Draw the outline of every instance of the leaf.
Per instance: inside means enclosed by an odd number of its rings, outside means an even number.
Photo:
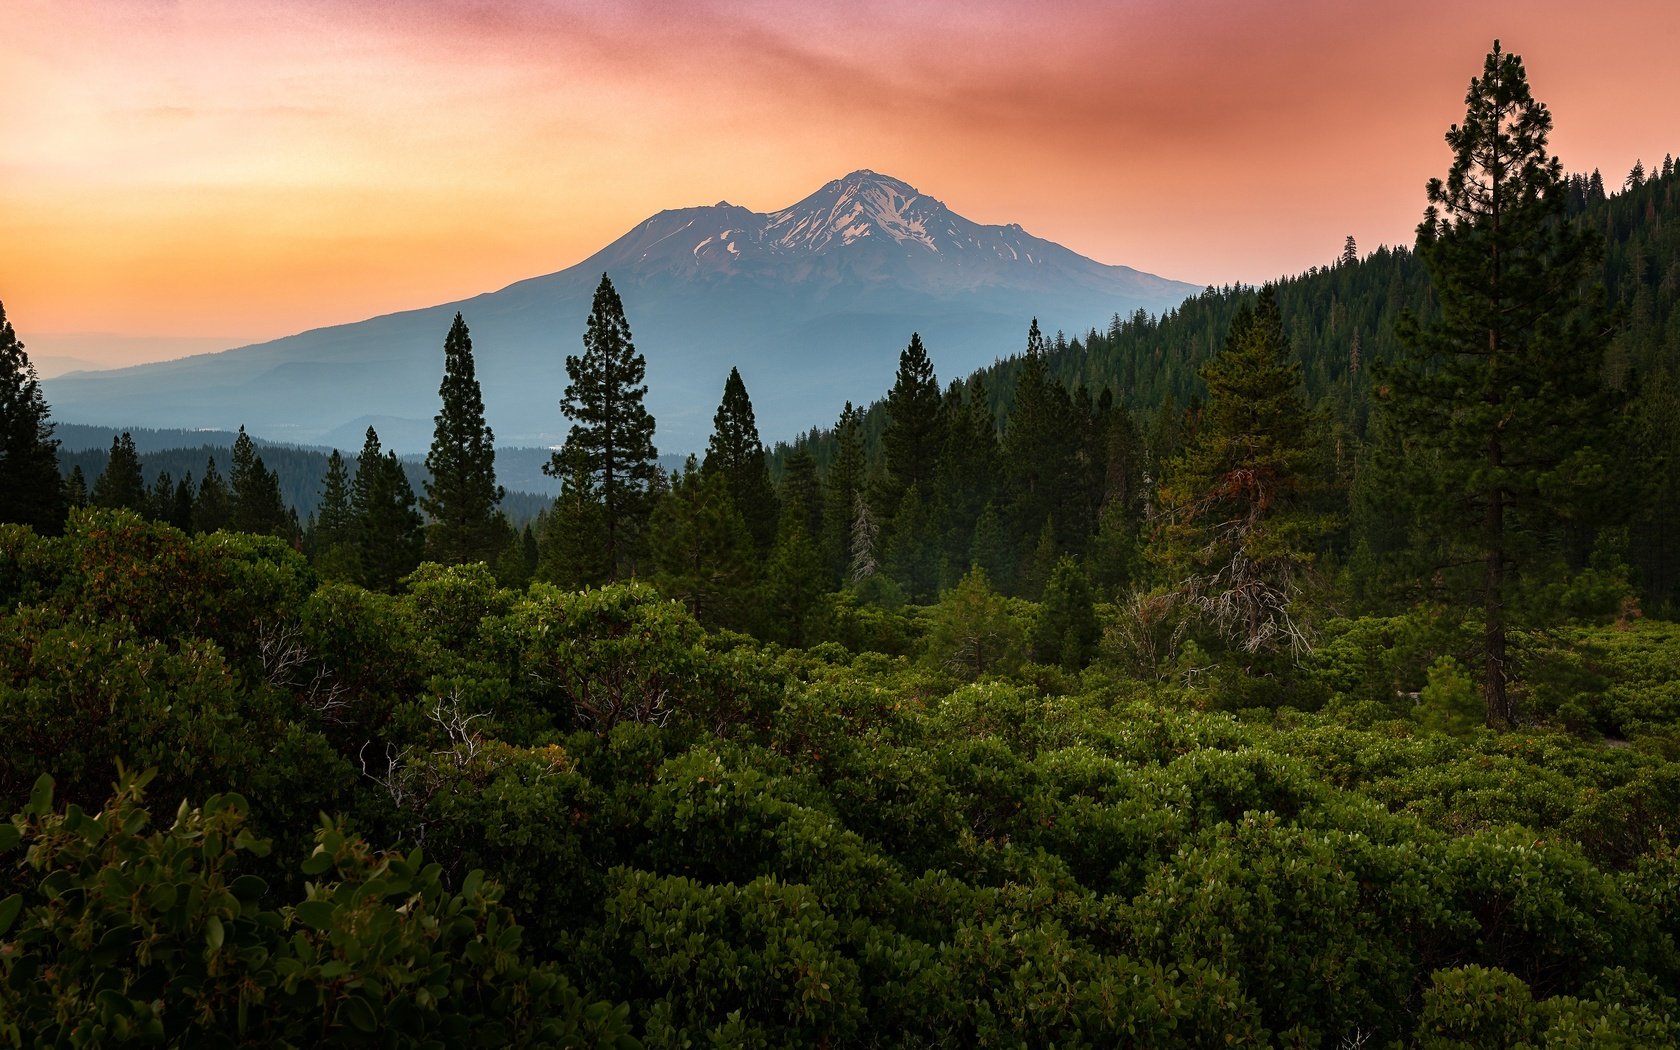
[[[267,889],[267,883],[258,876],[248,874],[240,876],[233,881],[229,888],[231,893],[242,902],[247,902],[259,899]]]
[[[0,935],[4,935],[10,928],[22,910],[23,900],[21,893],[15,893],[0,902]]]
[[[327,871],[333,865],[333,859],[331,854],[318,847],[316,851],[302,863],[301,869],[305,875],[318,875]]]
[[[21,833],[15,825],[8,823],[0,823],[0,852],[7,851],[16,847],[21,840]]]
[[[350,1024],[362,1032],[371,1033],[377,1030],[377,1020],[374,1010],[367,1000],[359,996],[348,998],[343,1004],[342,1012]]]
[[[206,943],[212,951],[220,950],[224,942],[225,932],[222,920],[218,916],[210,915],[206,923]]]
[[[336,908],[331,902],[316,900],[301,902],[294,909],[299,920],[314,929],[327,930],[332,927]]]
[[[53,778],[48,774],[42,774],[34,784],[31,792],[29,804],[26,811],[38,816],[44,816],[52,812],[52,800],[54,788]]]

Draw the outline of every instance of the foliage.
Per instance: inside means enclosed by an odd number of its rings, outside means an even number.
[[[12,1045],[140,1042],[285,1046],[585,1045],[631,1047],[625,1008],[584,1001],[563,975],[531,962],[497,886],[472,872],[453,893],[417,850],[408,855],[376,853],[329,821],[323,823],[302,869],[311,878],[305,898],[278,909],[263,878],[240,870],[242,857],[266,855],[271,847],[244,828],[248,805],[238,794],[211,795],[197,810],[183,802],[170,827],[153,830],[141,797],[146,777],[123,774],[110,801],[95,815],[74,804],[57,811],[50,777],[38,780],[26,808],[0,829],[0,853],[26,852],[27,887],[0,902],[0,937],[13,934],[0,953],[0,1036]]]

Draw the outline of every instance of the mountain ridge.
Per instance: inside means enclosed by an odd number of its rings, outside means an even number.
[[[1078,331],[1141,308],[1158,313],[1202,289],[1126,267],[1096,262],[1012,224],[991,227],[967,219],[902,180],[860,168],[783,208],[761,213],[729,202],[659,211],[575,265],[458,300],[400,311],[209,354],[45,381],[59,418],[96,424],[238,428],[276,440],[309,443],[364,415],[394,419],[386,446],[413,452],[429,443],[444,333],[457,310],[470,326],[489,419],[501,443],[554,444],[569,428],[558,410],[565,355],[576,353],[595,285],[608,272],[623,299],[638,346],[648,358],[649,396],[660,450],[679,453],[703,448],[724,375],[739,366],[757,405],[761,432],[770,441],[832,417],[844,400],[869,401],[890,382],[899,349],[919,330],[945,376],[962,374],[1020,347],[1029,320]]]

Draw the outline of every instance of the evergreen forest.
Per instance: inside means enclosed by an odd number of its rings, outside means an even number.
[[[1416,243],[1362,254],[1352,237],[1322,267],[1260,287],[1214,287],[1159,317],[1139,313],[1080,334],[1025,329],[1019,355],[942,382],[937,348],[910,332],[883,398],[766,445],[743,374],[721,376],[711,441],[676,470],[662,469],[633,320],[605,273],[555,399],[571,433],[543,467],[560,494],[526,515],[500,483],[466,316],[444,331],[435,436],[422,471],[385,448],[376,432],[312,465],[245,435],[164,464],[119,432],[105,454],[64,454],[19,332],[0,322],[0,1046],[1199,1047],[1650,1047],[1680,1045],[1680,302],[1680,171],[1671,156],[1619,179],[1563,171],[1521,60],[1494,44],[1446,138],[1452,165],[1425,187]]]

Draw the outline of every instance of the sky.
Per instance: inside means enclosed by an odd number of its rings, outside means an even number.
[[[469,296],[575,264],[658,210],[727,200],[761,212],[783,207],[857,167],[894,175],[979,223],[1014,223],[1093,258],[1199,284],[1260,281],[1333,260],[1350,234],[1363,250],[1412,240],[1428,178],[1444,174],[1451,157],[1442,139],[1495,36],[1524,59],[1535,95],[1553,111],[1552,150],[1572,172],[1600,168],[1610,184],[1680,148],[1680,5],[1668,0],[1421,2],[1202,0],[961,0],[511,2],[487,0],[7,0],[5,57],[0,62],[0,301],[36,360],[115,365],[231,346]]]

